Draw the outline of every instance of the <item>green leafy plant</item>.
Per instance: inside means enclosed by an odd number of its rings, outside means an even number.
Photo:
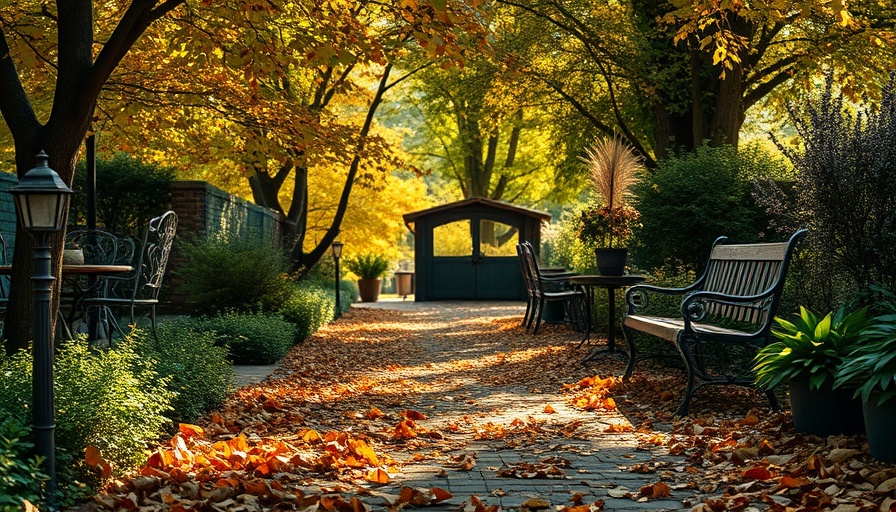
[[[329,283],[325,286],[321,282],[305,280],[296,285],[290,298],[283,306],[280,311],[284,320],[296,325],[295,338],[296,342],[302,341],[315,332],[322,326],[331,321],[335,315],[335,306],[334,285]],[[351,300],[351,295],[341,290],[342,297],[341,304],[345,307],[349,307]]]
[[[385,257],[380,254],[370,253],[365,253],[354,257],[350,257],[345,259],[345,268],[363,279],[378,279],[389,269],[390,263]]]
[[[600,197],[600,203],[584,211],[581,219],[583,228],[580,232],[580,236],[595,241],[601,247],[614,247],[615,243],[625,241],[631,234],[631,225],[638,220],[638,211],[627,203],[631,187],[637,180],[644,167],[640,159],[630,147],[617,137],[596,139],[586,151],[586,156],[582,159],[588,167],[594,189]]]
[[[38,459],[29,455],[34,445],[27,440],[30,435],[29,430],[13,418],[8,418],[0,424],[0,511],[22,511],[23,499],[35,504],[40,502],[42,495],[42,483],[50,478],[41,472]]]
[[[641,268],[652,269],[667,263],[682,265],[699,271],[707,261],[713,241],[722,234],[741,243],[758,242],[768,223],[765,214],[752,197],[752,179],[758,174],[773,175],[780,171],[781,162],[761,151],[742,148],[703,146],[695,152],[674,157],[661,161],[655,173],[642,175],[642,179],[632,187],[632,203],[641,215],[640,221],[633,229],[633,240],[629,247],[633,262]]]
[[[891,292],[884,292],[885,300],[876,306],[883,312],[872,319],[871,325],[862,333],[860,341],[846,357],[837,374],[835,386],[840,387],[854,388],[856,396],[861,395],[863,401],[868,401],[873,393],[878,395],[878,405],[896,397],[896,296]]]
[[[181,266],[176,273],[181,281],[180,288],[185,295],[185,300],[191,312],[198,315],[215,315],[230,311],[244,312],[275,311],[291,296],[291,284],[287,274],[288,264],[283,252],[264,242],[227,235],[217,235],[180,244],[180,253],[187,264]]]
[[[97,216],[100,223],[107,230],[123,237],[128,236],[136,240],[140,240],[150,219],[164,211],[171,199],[171,184],[175,177],[174,169],[144,162],[125,153],[120,153],[109,159],[97,159],[96,166],[97,208]],[[69,218],[70,223],[82,226],[86,224],[86,165],[83,161],[79,163],[72,187],[75,192],[72,197]]]
[[[111,466],[114,474],[119,474],[146,460],[144,450],[163,433],[169,420],[165,417],[174,395],[167,389],[167,380],[157,373],[155,360],[139,355],[129,340],[118,343],[113,349],[93,351],[82,338],[61,343],[57,347],[55,362],[56,438],[60,477],[64,480],[92,478],[92,471],[83,465],[85,447],[94,446]],[[31,355],[29,350],[22,350],[11,356],[0,356],[0,418],[13,417],[25,422],[31,422]]]
[[[294,344],[296,335],[296,328],[294,324],[283,319],[280,315],[271,313],[232,313],[211,317],[182,319],[176,324],[182,329],[189,329],[197,332],[212,333],[217,345],[226,347],[234,364],[273,364],[280,360]]]
[[[166,387],[173,395],[170,411],[165,413],[173,425],[183,422],[191,423],[206,413],[220,406],[233,384],[233,371],[227,349],[216,345],[215,333],[196,330],[174,321],[160,323],[156,338],[138,327],[130,333],[136,352],[143,357],[156,361],[155,369],[160,378],[158,385]]]
[[[792,322],[778,317],[774,318],[780,329],[772,329],[772,335],[779,340],[760,349],[755,358],[753,367],[758,385],[766,389],[770,389],[781,383],[800,378],[808,378],[809,388],[817,390],[825,383],[833,384],[835,376],[846,355],[850,351],[869,324],[869,316],[866,308],[862,308],[847,314],[844,307],[822,317],[801,306],[799,315],[795,315]]]

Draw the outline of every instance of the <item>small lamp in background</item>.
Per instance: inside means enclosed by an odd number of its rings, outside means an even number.
[[[33,432],[36,454],[44,458],[43,469],[50,479],[48,487],[50,499],[55,500],[56,489],[54,424],[55,420],[54,389],[54,351],[51,321],[51,289],[55,279],[51,272],[51,255],[48,239],[50,234],[62,230],[72,192],[55,171],[48,167],[49,157],[43,150],[37,156],[37,166],[22,176],[17,185],[9,191],[14,197],[19,224],[34,239],[33,266],[33,312]]]
[[[341,278],[340,273],[340,264],[339,264],[344,244],[339,241],[335,241],[331,244],[331,248],[335,263],[335,318],[339,318],[341,315],[341,303],[340,282]]]

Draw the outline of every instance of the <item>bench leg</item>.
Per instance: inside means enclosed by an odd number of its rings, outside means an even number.
[[[623,381],[627,382],[632,376],[637,358],[637,354],[633,340],[633,334],[623,321],[622,326],[623,337],[624,337],[628,351],[628,358],[625,372],[623,376]]]
[[[687,416],[689,413],[689,407],[691,399],[694,393],[695,382],[695,372],[696,362],[691,352],[690,340],[684,339],[679,335],[676,345],[685,365],[685,369],[687,374],[687,380],[684,398],[676,413],[677,416]]]

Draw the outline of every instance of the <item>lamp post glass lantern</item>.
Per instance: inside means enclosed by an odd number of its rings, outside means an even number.
[[[17,185],[9,191],[14,197],[19,225],[34,239],[33,262],[33,375],[33,433],[36,453],[43,458],[43,470],[49,476],[48,493],[51,501],[55,498],[56,488],[54,432],[55,428],[53,359],[54,351],[50,311],[52,283],[56,279],[51,274],[51,256],[48,240],[49,234],[63,229],[70,197],[72,191],[48,165],[49,157],[42,150],[37,156],[37,166],[22,176]]]
[[[331,248],[335,263],[335,317],[337,318],[341,316],[341,304],[340,281],[341,279],[339,262],[344,244],[339,241],[334,241],[331,246]]]

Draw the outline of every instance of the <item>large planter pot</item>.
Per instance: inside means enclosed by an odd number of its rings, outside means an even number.
[[[862,405],[860,400],[852,398],[852,391],[843,389],[832,389],[831,382],[826,382],[819,390],[809,390],[809,378],[793,379],[789,384],[790,392],[790,399],[795,429],[799,432],[821,436],[844,434],[850,435],[863,433],[864,429]]]
[[[376,302],[379,296],[381,285],[381,279],[359,279],[358,284],[360,298],[361,302]]]
[[[597,248],[595,251],[597,265],[600,275],[609,276],[620,276],[624,274],[627,257],[627,248]]]
[[[864,421],[871,454],[875,459],[886,462],[896,462],[896,438],[893,434],[893,429],[896,424],[896,399],[891,399],[878,406],[879,394],[873,393],[863,405]]]

